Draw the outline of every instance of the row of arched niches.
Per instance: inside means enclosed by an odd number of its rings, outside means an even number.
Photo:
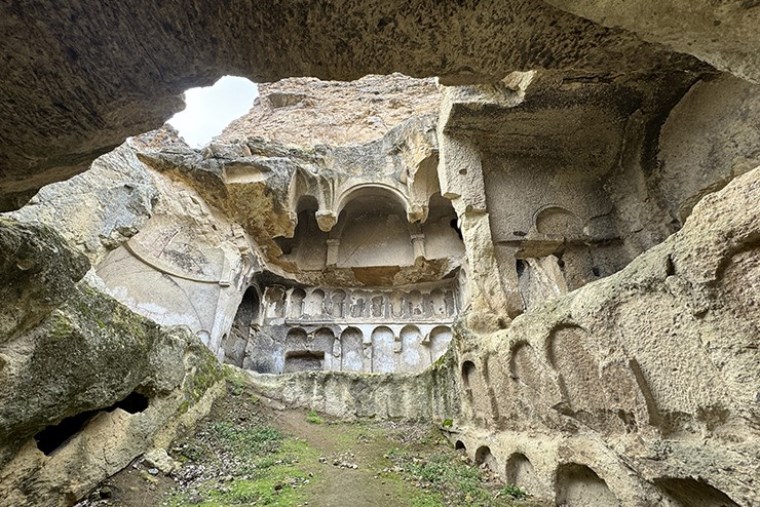
[[[460,306],[459,293],[455,279],[403,288],[365,288],[289,287],[282,285],[268,285],[262,290],[255,286],[248,289],[239,308],[229,335],[224,338],[223,345],[227,362],[262,373],[282,374],[303,371],[337,371],[375,373],[417,373],[430,366],[447,351],[452,338],[452,325],[458,314]]]

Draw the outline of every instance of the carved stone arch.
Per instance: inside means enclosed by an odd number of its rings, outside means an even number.
[[[347,301],[347,295],[345,290],[341,289],[334,289],[330,294],[330,315],[335,318],[340,319],[344,318],[346,314],[345,306]]]
[[[436,288],[430,292],[429,296],[431,305],[432,313],[432,317],[439,318],[443,318],[447,316],[447,306],[446,302],[445,293],[442,289]]]
[[[321,289],[317,288],[311,290],[306,296],[304,302],[304,316],[312,317],[312,318],[320,316],[324,314],[324,310],[325,292]]]
[[[489,446],[484,445],[479,447],[478,447],[475,453],[474,460],[476,465],[480,466],[484,465],[490,470],[495,473],[499,472],[498,468],[498,463]]]
[[[279,285],[272,285],[267,287],[264,292],[264,299],[266,306],[266,318],[280,318],[285,317],[287,292],[283,286]]]
[[[460,370],[462,382],[465,389],[471,389],[476,382],[476,375],[478,375],[478,370],[476,365],[474,361],[469,359],[462,362]]]
[[[541,480],[538,476],[530,459],[523,452],[514,452],[507,460],[505,466],[505,479],[508,484],[516,486],[531,495],[543,494],[544,486]]]
[[[620,502],[609,488],[605,480],[598,475],[595,471],[588,466],[576,463],[565,463],[558,467],[555,474],[556,504],[571,507],[612,507],[621,506]]]
[[[428,367],[431,364],[429,352],[422,345],[423,339],[423,335],[418,327],[413,324],[409,324],[402,327],[399,332],[400,345],[401,351],[399,365],[399,372],[415,372]]]
[[[584,221],[571,211],[563,207],[554,204],[550,204],[541,207],[534,213],[533,220],[533,226],[537,232],[541,234],[560,235],[566,237],[579,237],[583,235]]]
[[[378,326],[373,330],[371,338],[372,342],[372,348],[371,371],[374,373],[393,373],[397,368],[397,362],[395,350],[395,338],[393,330],[387,326]]]
[[[407,214],[410,207],[408,197],[398,189],[390,185],[378,183],[373,183],[369,184],[363,184],[354,186],[342,192],[336,201],[335,211],[338,218],[349,202],[361,197],[371,195],[384,195],[390,197],[398,203]]]
[[[303,316],[304,310],[304,303],[306,296],[306,292],[300,288],[295,288],[290,291],[288,298],[288,308],[287,313],[288,317],[299,319]]]
[[[434,363],[439,359],[448,351],[453,337],[453,332],[450,326],[440,325],[433,328],[428,335],[427,340],[432,365]]]
[[[353,371],[358,372],[365,371],[364,360],[364,334],[360,328],[349,326],[341,332],[340,338],[341,350],[341,354],[340,371]]]
[[[419,290],[415,289],[408,293],[406,298],[407,308],[406,314],[411,318],[420,318],[424,315],[425,311],[424,304],[424,300],[422,294]]]

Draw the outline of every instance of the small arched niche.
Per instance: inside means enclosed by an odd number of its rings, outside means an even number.
[[[535,220],[536,231],[542,234],[562,236],[568,238],[575,238],[580,237],[583,233],[583,222],[574,214],[568,210],[558,206],[548,206],[536,213]]]
[[[486,446],[481,446],[476,450],[475,457],[475,464],[479,466],[484,465],[492,472],[497,473],[498,471],[498,465],[496,459],[492,453],[490,447]]]
[[[692,478],[684,478],[664,477],[655,479],[654,484],[663,491],[666,496],[684,506],[693,507],[739,507],[739,505],[723,492],[703,481]]]
[[[537,477],[533,466],[530,460],[523,453],[513,453],[508,459],[505,468],[505,477],[508,484],[514,485],[532,495],[536,495],[540,494],[541,484]]]
[[[462,381],[465,389],[471,389],[476,380],[475,377],[477,369],[473,361],[466,360],[462,364],[461,370],[462,376]]]
[[[256,329],[259,323],[261,309],[261,305],[259,293],[256,287],[251,286],[245,292],[234,318],[231,330],[222,340],[222,346],[225,356],[225,362],[242,367],[246,347],[249,341],[253,336]]]
[[[574,463],[560,465],[557,470],[556,477],[556,499],[557,505],[563,505],[569,507],[620,507],[620,502],[610,490],[605,481],[601,478],[588,466]]]

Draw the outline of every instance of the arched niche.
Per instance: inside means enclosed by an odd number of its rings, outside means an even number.
[[[601,478],[589,466],[573,463],[561,464],[557,469],[555,482],[556,494],[556,504],[571,507],[619,507],[620,503],[611,491],[605,481]]]
[[[266,309],[265,313],[267,318],[281,318],[285,316],[286,300],[287,295],[283,286],[274,285],[266,288],[264,295]]]
[[[475,453],[475,465],[484,465],[491,471],[498,474],[498,465],[495,457],[488,446],[480,446]]]
[[[288,317],[298,319],[302,317],[304,312],[304,305],[306,294],[304,290],[300,288],[296,288],[291,291],[289,295],[288,306]]]
[[[550,205],[542,208],[535,213],[534,218],[535,229],[541,234],[554,235],[562,236],[568,238],[575,238],[580,237],[583,233],[583,221],[572,212],[559,206]]]
[[[415,260],[414,248],[409,230],[405,204],[396,191],[387,187],[364,187],[349,194],[340,212],[337,225],[331,233],[330,237],[339,242],[336,266],[346,268],[393,266],[412,266]]]
[[[315,318],[324,314],[324,306],[325,294],[322,289],[312,289],[306,296],[304,302],[304,316]]]
[[[472,389],[473,385],[477,383],[477,369],[475,364],[473,361],[467,360],[462,363],[461,369],[461,373],[463,385],[466,389]]]
[[[344,318],[346,311],[345,305],[346,301],[346,292],[341,289],[337,289],[332,291],[329,297],[330,299],[329,312],[331,316],[335,318],[340,319]]]
[[[242,367],[247,344],[254,334],[254,329],[259,323],[261,308],[260,297],[257,287],[251,286],[245,292],[235,315],[230,332],[223,337],[222,342],[225,358],[225,362]]]
[[[654,479],[654,484],[670,499],[674,500],[680,505],[692,507],[739,507],[739,505],[723,492],[701,479],[697,479],[689,477],[684,478],[668,477]]]
[[[370,184],[351,187],[343,192],[338,199],[336,210],[337,215],[341,215],[349,203],[356,201],[372,200],[378,198],[390,199],[395,202],[395,207],[402,209],[405,214],[408,209],[409,203],[407,198],[400,190],[389,185]]]
[[[341,347],[341,371],[350,371],[359,372],[364,371],[364,356],[363,333],[359,328],[353,327],[348,327],[342,332],[340,337]]]
[[[422,370],[430,365],[430,357],[426,347],[422,345],[423,337],[421,331],[416,325],[406,325],[400,330],[401,350],[399,368],[399,372],[416,372]]]
[[[405,316],[413,318],[422,318],[425,313],[424,299],[420,291],[415,289],[408,293],[406,297],[406,303]]]
[[[434,363],[444,355],[448,350],[453,337],[452,329],[448,326],[441,325],[433,328],[430,332],[428,342],[429,351],[431,364]]]
[[[395,371],[397,367],[397,363],[395,350],[395,338],[394,333],[388,326],[379,326],[372,331],[372,373],[391,373]]]
[[[534,469],[533,465],[526,455],[518,452],[511,454],[506,463],[505,470],[505,478],[508,484],[516,486],[534,496],[540,494],[543,486]]]

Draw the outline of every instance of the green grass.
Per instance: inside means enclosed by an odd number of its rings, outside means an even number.
[[[318,415],[316,411],[312,410],[307,413],[306,418],[306,422],[307,422],[311,424],[322,424],[324,423],[324,419]]]
[[[518,487],[512,484],[508,484],[503,487],[500,492],[501,495],[510,497],[516,499],[521,499],[526,497],[527,493]]]
[[[429,454],[412,453],[407,450],[394,449],[388,456],[394,463],[405,470],[401,473],[427,487],[421,491],[428,493],[412,499],[412,506],[419,507],[456,506],[461,505],[484,507],[508,507],[521,504],[515,502],[526,497],[526,493],[513,485],[505,486],[497,490],[485,482],[481,471],[476,467],[464,463],[455,451],[448,449],[435,451]]]
[[[208,479],[196,484],[195,491],[175,492],[166,499],[168,507],[198,507],[251,506],[292,507],[305,502],[304,485],[309,473],[306,464],[317,460],[316,452],[303,441],[286,435],[273,426],[253,408],[239,413],[222,411],[221,417],[209,419],[181,449],[179,458],[185,463],[190,462],[221,467],[221,476],[229,476],[233,480]],[[228,373],[227,386],[230,397],[229,406],[240,407],[245,404],[249,407],[257,407],[258,401],[246,387],[245,379]]]

